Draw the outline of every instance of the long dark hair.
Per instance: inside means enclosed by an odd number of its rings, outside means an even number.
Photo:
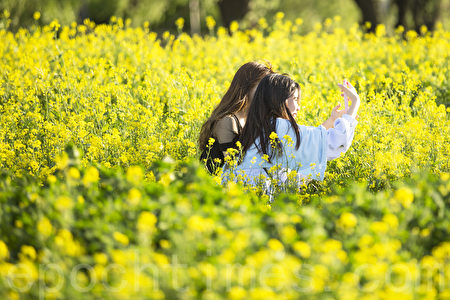
[[[199,145],[200,151],[205,150],[207,144],[210,137],[211,137],[214,126],[217,121],[230,114],[236,113],[247,107],[249,100],[249,93],[258,83],[264,76],[273,72],[270,65],[267,66],[263,64],[255,62],[248,62],[240,67],[236,73],[227,91],[217,106],[213,111],[209,119],[203,124],[199,137]]]
[[[254,143],[259,137],[259,145],[256,145],[258,152],[262,155],[267,154],[271,160],[277,151],[279,155],[282,146],[278,138],[276,141],[276,151],[270,151],[271,145],[269,136],[272,132],[276,132],[276,118],[288,119],[296,135],[296,150],[300,145],[300,137],[298,125],[288,108],[285,101],[294,94],[296,90],[299,90],[299,84],[286,75],[276,74],[269,74],[262,79],[259,84],[255,93],[254,99],[250,105],[246,123],[240,138],[244,154]]]

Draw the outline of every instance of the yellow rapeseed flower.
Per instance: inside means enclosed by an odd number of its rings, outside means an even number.
[[[210,231],[214,229],[215,225],[213,220],[209,218],[205,218],[201,216],[197,215],[192,215],[187,221],[187,225],[190,230],[200,232],[206,232]]]
[[[40,19],[41,15],[41,13],[37,11],[33,13],[33,19],[37,21],[38,20]]]
[[[342,213],[339,220],[339,225],[345,228],[353,228],[355,227],[357,223],[357,219],[356,216],[351,213],[347,212]]]
[[[184,19],[180,17],[180,18],[177,19],[175,23],[178,29],[181,30],[183,29],[184,25]]]
[[[243,288],[239,286],[234,286],[229,290],[228,295],[229,299],[236,300],[241,300],[246,299],[247,293],[247,291]]]
[[[207,278],[214,279],[216,278],[218,273],[216,267],[212,264],[204,262],[201,262],[198,266],[199,269],[202,274]]]
[[[22,245],[21,248],[19,255],[21,258],[22,259],[29,259],[33,261],[36,259],[37,255],[35,248],[31,246],[27,245]]]
[[[67,196],[61,196],[59,197],[58,197],[55,203],[55,207],[59,210],[61,211],[69,209],[73,207],[73,202],[71,198]]]
[[[209,30],[213,30],[216,24],[216,22],[212,16],[207,16],[206,19],[206,24]]]
[[[94,261],[98,264],[102,265],[106,265],[107,261],[108,263],[108,258],[106,254],[104,253],[96,253],[92,256],[94,257]]]
[[[283,245],[279,240],[275,239],[271,239],[268,241],[268,245],[269,249],[270,249],[274,251],[282,251],[284,250],[284,246]]]
[[[73,167],[69,168],[68,174],[70,178],[75,179],[75,180],[80,178],[80,173],[78,169]]]
[[[37,225],[38,232],[45,238],[49,237],[51,234],[53,230],[52,224],[51,223],[47,217],[44,217],[40,219]]]
[[[234,33],[234,32],[238,31],[239,27],[239,23],[236,21],[232,21],[230,25],[230,32]]]
[[[414,195],[412,191],[412,190],[407,187],[402,187],[395,191],[394,195],[394,199],[395,199],[399,202],[406,208],[410,207],[414,199]]]
[[[171,245],[170,241],[163,239],[161,240],[160,241],[160,246],[164,249],[169,249]]]
[[[127,180],[135,185],[139,185],[142,182],[144,175],[142,168],[139,166],[132,166],[127,169],[126,176]]]
[[[311,247],[305,242],[302,241],[298,241],[293,244],[293,249],[304,258],[309,258],[311,254]]]
[[[85,172],[83,179],[83,184],[86,186],[91,185],[89,184],[96,183],[99,179],[99,173],[97,169],[95,167],[91,166]]]
[[[7,246],[1,239],[0,241],[0,263],[3,260],[8,258],[9,256],[9,251]]]
[[[139,204],[140,201],[142,196],[141,192],[136,188],[131,188],[128,193],[127,200],[127,202],[131,204],[131,205],[135,205]]]
[[[144,211],[139,216],[137,223],[137,229],[142,232],[153,232],[155,229],[155,225],[157,221],[157,219],[155,215],[150,212]]]
[[[120,243],[126,246],[127,245],[129,244],[129,240],[127,236],[122,233],[116,231],[116,232],[113,233],[113,238]]]

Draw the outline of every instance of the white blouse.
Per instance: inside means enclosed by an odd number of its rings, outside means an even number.
[[[249,148],[246,153],[241,164],[231,168],[227,165],[224,166],[224,180],[226,180],[230,173],[234,173],[234,180],[243,181],[252,185],[256,184],[254,178],[261,176],[270,177],[268,170],[276,166],[277,177],[283,182],[287,179],[287,173],[291,170],[297,170],[299,180],[305,178],[323,180],[328,160],[337,158],[348,150],[352,142],[357,121],[351,116],[346,114],[339,118],[335,121],[334,127],[327,130],[321,125],[317,127],[309,126],[299,125],[300,141],[299,149],[295,149],[296,139],[295,132],[288,120],[277,117],[276,130],[277,135],[283,144],[283,154],[279,157],[274,157],[272,162],[270,163],[259,154],[255,145]],[[260,143],[258,138],[255,143]]]

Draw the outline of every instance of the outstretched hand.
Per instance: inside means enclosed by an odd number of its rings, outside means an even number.
[[[346,102],[346,107],[343,109],[339,110],[339,109],[341,106],[341,104],[339,104],[333,108],[331,114],[330,118],[334,120],[341,117],[346,113],[347,113],[348,109],[348,102]]]
[[[339,110],[339,109],[341,106],[341,104],[339,104],[333,108],[330,117],[322,124],[327,130],[334,127],[334,123],[338,118],[342,117],[343,114],[347,113],[348,109],[346,108]]]
[[[334,122],[345,114],[349,114],[355,118],[357,118],[357,112],[360,104],[360,100],[359,96],[356,91],[356,89],[352,86],[350,82],[344,79],[343,84],[338,84],[341,90],[341,95],[344,99],[345,107],[340,110],[341,104],[339,104],[333,108],[330,116],[322,125],[327,129],[334,128]],[[351,105],[349,105],[349,100],[351,101]]]
[[[355,119],[357,116],[357,111],[359,107],[360,103],[360,98],[356,90],[353,86],[348,80],[344,80],[343,84],[338,84],[341,90],[341,96],[343,96],[345,104],[346,113],[354,117]],[[351,104],[349,107],[348,101],[351,100]]]

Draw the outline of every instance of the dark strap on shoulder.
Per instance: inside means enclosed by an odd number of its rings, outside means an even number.
[[[235,120],[237,124],[238,130],[238,135],[240,135],[242,131],[242,128],[240,123],[239,120],[235,114],[232,114],[232,115]]]
[[[225,151],[229,148],[235,148],[236,146],[235,142],[237,141],[233,140],[232,142],[224,143],[218,143],[218,146],[221,151]]]

